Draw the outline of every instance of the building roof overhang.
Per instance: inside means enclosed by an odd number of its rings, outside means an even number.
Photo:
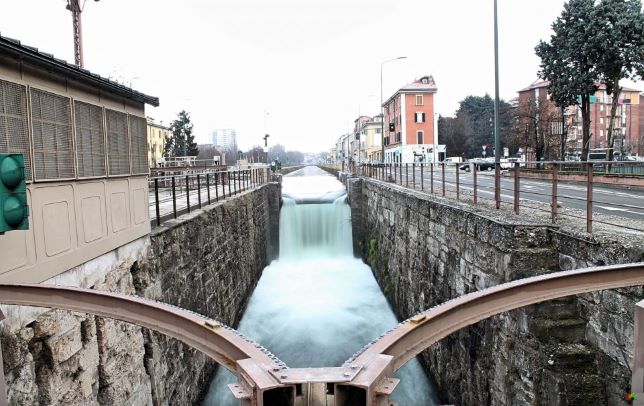
[[[60,74],[80,83],[98,88],[106,92],[110,93],[138,102],[148,104],[155,107],[159,106],[159,98],[136,91],[131,88],[69,63],[61,59],[56,58],[52,55],[40,51],[34,47],[23,45],[20,41],[0,35],[0,56],[6,56],[14,58],[23,63],[27,63],[44,70]]]

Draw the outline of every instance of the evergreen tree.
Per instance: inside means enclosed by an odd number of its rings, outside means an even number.
[[[468,96],[460,102],[460,107],[456,113],[456,117],[459,122],[459,131],[469,139],[466,152],[466,156],[473,157],[481,156],[484,144],[486,147],[486,157],[493,157],[494,139],[494,100],[487,94],[484,96]],[[512,129],[512,123],[511,106],[506,102],[500,99],[499,106],[499,129],[501,140],[501,147],[505,145],[505,140],[510,136]]]
[[[199,150],[194,140],[193,129],[193,125],[190,120],[190,114],[183,109],[182,111],[178,113],[178,117],[170,125],[172,135],[166,144],[166,148],[170,156],[198,156]]]
[[[539,73],[540,77],[550,82],[548,90],[553,100],[560,106],[579,105],[582,113],[582,160],[586,160],[590,142],[590,98],[597,90],[597,81],[601,78],[596,66],[597,54],[597,23],[594,0],[570,0],[564,7],[562,14],[556,20],[552,26],[554,32],[549,43],[542,41],[535,48],[537,56],[541,57],[541,69]]]
[[[594,43],[597,48],[597,67],[601,80],[606,86],[606,92],[612,95],[612,100],[607,140],[609,151],[608,160],[613,160],[614,137],[614,123],[620,94],[622,90],[618,81],[626,78],[636,80],[641,79],[644,75],[644,15],[642,11],[642,4],[640,0],[601,0],[596,7],[596,39]]]

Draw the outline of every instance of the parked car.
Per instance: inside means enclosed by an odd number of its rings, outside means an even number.
[[[477,171],[488,170],[493,170],[495,166],[494,160],[483,159],[481,158],[475,158],[477,159],[472,159],[460,166],[460,170],[464,170],[468,173],[471,169],[470,163],[476,167]]]
[[[525,167],[526,165],[525,161],[524,161],[520,158],[515,157],[511,157],[506,160],[510,163],[510,167],[514,167],[514,164],[518,162],[520,167]]]

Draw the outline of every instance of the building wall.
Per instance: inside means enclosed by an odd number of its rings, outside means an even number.
[[[623,236],[618,240],[596,236],[596,242],[588,242],[586,238],[571,231],[552,233],[548,227],[527,224],[524,216],[521,225],[509,224],[504,218],[505,214],[478,206],[475,213],[466,206],[455,206],[450,200],[418,193],[387,183],[363,179],[349,179],[348,189],[356,251],[369,263],[385,295],[401,320],[456,297],[505,282],[548,272],[605,264],[639,262],[644,260],[644,241],[641,236]],[[641,287],[582,295],[530,306],[496,316],[446,337],[423,353],[421,359],[436,382],[443,403],[462,405],[616,405],[622,403],[624,394],[630,387],[633,325],[632,310],[644,293]]]
[[[200,353],[175,340],[137,326],[87,314],[22,306],[2,305],[6,318],[0,327],[0,336],[9,405],[182,405],[197,404],[209,386],[215,364]],[[280,187],[273,183],[201,209],[171,221],[156,229],[149,235],[124,245],[49,279],[44,283],[111,291],[154,299],[195,311],[234,326],[239,320],[249,297],[265,266],[276,253],[278,245]]]
[[[638,136],[634,137],[638,142],[638,148],[637,148],[639,156],[644,156],[644,102],[642,102],[644,96],[643,92],[640,96],[640,103],[638,106],[638,112],[639,112],[638,116],[639,126],[633,126],[634,130],[638,131]],[[634,109],[634,106],[630,107]],[[632,113],[635,114],[634,110]]]
[[[6,132],[0,135],[0,152],[24,153],[28,174],[27,197],[29,208],[29,229],[25,231],[11,231],[0,237],[0,252],[13,253],[0,262],[0,282],[41,282],[147,234],[151,230],[148,209],[147,160],[147,144],[145,130],[144,105],[79,84],[71,80],[0,56],[0,85],[17,89],[24,99],[19,107],[20,115],[0,113],[0,119],[14,124],[20,121],[22,130],[14,125],[3,126]],[[61,101],[67,107],[57,109],[40,97]],[[91,106],[95,114],[84,116],[80,106]],[[42,121],[37,120],[35,113],[43,117]]]
[[[389,101],[389,103],[385,105],[384,127],[385,133],[385,137],[389,137],[388,142],[385,140],[385,149],[393,147],[402,143],[402,118],[401,95],[399,94]],[[394,121],[395,127],[395,131],[389,131],[389,124]],[[401,133],[401,139],[397,140],[398,133]]]
[[[642,155],[643,147],[641,139],[640,122],[639,112],[641,104],[639,91],[625,91],[620,95],[620,99],[626,99],[631,101],[625,104],[620,103],[617,108],[614,126],[615,142],[615,152],[620,152],[620,145],[623,139],[625,146],[625,155],[636,154]],[[611,108],[611,96],[603,89],[599,89],[595,94],[596,102],[590,104],[590,131],[591,135],[590,142],[590,149],[600,149],[608,147],[608,132]],[[578,106],[572,106],[567,109],[568,139],[567,145],[569,150],[581,151],[582,145],[582,122],[581,111]],[[548,110],[558,111],[557,107],[548,98],[546,85],[538,86],[540,103],[546,103]],[[535,89],[530,89],[519,92],[519,103],[525,103],[529,97],[534,99]],[[524,128],[527,121],[525,117],[520,119],[522,124],[519,128]],[[522,133],[518,135],[520,139],[524,139],[525,135]]]
[[[157,166],[157,161],[164,156],[164,149],[166,141],[172,135],[168,128],[148,122],[147,127],[148,147],[149,145],[148,156],[148,163],[150,168]]]
[[[406,110],[405,112],[406,128],[406,144],[434,144],[434,110],[433,99],[434,95],[430,93],[423,94],[423,106],[416,106],[416,94],[405,94],[406,103],[405,101]],[[425,123],[415,123],[415,116],[416,112],[425,113]],[[423,142],[419,143],[417,141],[417,131],[424,131]]]
[[[11,253],[0,264],[0,283],[39,283],[145,235],[150,232],[150,220],[148,204],[148,185],[146,177],[126,177],[114,179],[100,179],[78,182],[33,183],[28,185],[27,194],[30,207],[29,229],[24,231],[11,231],[0,237],[0,252]]]
[[[364,151],[365,160],[369,163],[377,161],[381,162],[380,156],[381,154],[381,123],[378,121],[374,121],[369,123],[365,126],[365,153]]]
[[[389,136],[389,141],[385,140],[385,153],[387,162],[398,162],[409,163],[416,162],[415,157],[419,157],[422,153],[421,147],[425,147],[427,151],[437,140],[435,136],[435,120],[434,93],[423,91],[416,92],[406,91],[398,94],[385,105],[385,136]],[[425,113],[425,123],[415,123],[415,116],[416,112]],[[416,95],[423,95],[423,106],[416,106]],[[418,145],[417,133],[419,129],[423,131],[423,143]],[[392,120],[395,124],[396,132],[389,132],[389,124]],[[434,153],[427,153],[427,156],[434,157]],[[389,106],[389,112],[386,111]]]
[[[223,149],[227,149],[232,148],[237,145],[236,129],[217,129],[212,132],[212,143],[217,147],[222,147]]]

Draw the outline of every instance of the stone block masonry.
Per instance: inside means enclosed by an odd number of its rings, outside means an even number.
[[[402,319],[461,295],[509,281],[543,273],[591,266],[644,261],[644,243],[641,236],[590,236],[556,228],[549,224],[530,223],[524,217],[510,216],[502,212],[476,207],[407,189],[376,180],[350,178],[346,180],[351,207],[355,249],[370,265],[382,289],[398,316]],[[531,306],[505,313],[474,325],[448,337],[423,353],[421,359],[434,380],[445,403],[463,405],[619,405],[630,386],[630,364],[632,357],[633,307],[644,295],[642,288],[631,288],[581,295]]]
[[[185,405],[197,403],[207,390],[215,365],[203,355],[177,341],[134,325],[86,314],[55,310],[15,306],[1,306],[7,317],[0,330],[5,374],[10,405]],[[153,230],[151,235],[133,242],[53,278],[45,283],[97,289],[137,295],[183,307],[234,325],[238,322],[253,289],[268,262],[277,255],[279,226],[280,185],[270,184],[203,208]]]

